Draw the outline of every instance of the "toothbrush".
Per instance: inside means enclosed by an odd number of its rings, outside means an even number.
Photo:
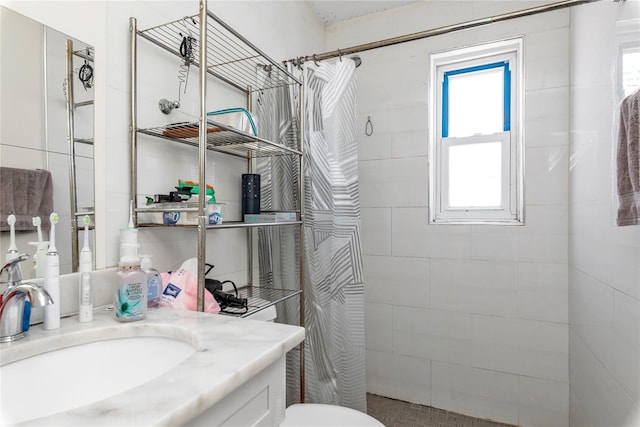
[[[55,212],[50,215],[51,228],[49,249],[45,256],[47,260],[46,265],[45,288],[54,302],[44,307],[44,330],[58,329],[60,326],[60,308],[59,269],[59,256],[55,244],[55,226],[60,218]]]
[[[6,256],[6,262],[8,262],[18,258],[19,254],[17,248],[15,238],[15,228],[16,218],[14,214],[10,214],[7,219],[7,221],[10,227],[10,242],[8,250]]]
[[[42,236],[41,223],[41,218],[38,216],[32,218],[32,223],[37,229],[37,235],[38,239],[36,253],[34,259],[35,266],[36,272],[36,277],[44,277],[46,273],[46,254],[47,248]]]
[[[83,221],[85,225],[84,230],[84,244],[79,256],[79,272],[82,278],[82,273],[89,272],[92,270],[92,254],[91,250],[89,246],[89,230],[90,218],[88,214],[83,217]]]

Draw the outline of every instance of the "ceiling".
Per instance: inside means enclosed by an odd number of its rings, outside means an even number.
[[[401,0],[379,1],[357,1],[353,0],[347,1],[317,0],[307,0],[307,2],[318,16],[321,21],[326,26],[342,21],[397,7],[416,2],[420,0],[411,0],[407,1]]]

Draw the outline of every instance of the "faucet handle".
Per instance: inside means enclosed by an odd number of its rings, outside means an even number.
[[[7,281],[11,284],[17,283],[22,280],[21,275],[21,271],[18,265],[19,263],[29,259],[29,254],[22,254],[16,258],[6,263],[0,270],[0,274],[6,271],[7,273],[8,279]]]

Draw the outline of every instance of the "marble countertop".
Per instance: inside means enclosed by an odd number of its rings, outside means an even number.
[[[196,352],[170,371],[142,385],[89,405],[29,422],[24,425],[173,425],[182,424],[198,415],[284,355],[304,340],[304,329],[300,327],[189,311],[162,308],[148,311],[146,320],[122,324],[114,320],[112,312],[101,309],[95,311],[93,322],[79,323],[76,316],[63,319],[59,330],[46,331],[39,325],[32,327],[25,338],[16,342],[0,344],[0,366],[44,352],[95,341],[138,336],[168,337],[187,342],[194,346]],[[37,387],[37,379],[30,379],[25,372],[25,386]]]

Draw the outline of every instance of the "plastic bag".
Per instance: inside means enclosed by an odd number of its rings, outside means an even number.
[[[197,293],[198,289],[197,282],[197,258],[190,258],[183,262],[180,268],[170,274],[165,272],[161,275],[163,279],[163,290],[160,299],[161,306],[187,310],[197,311]],[[220,313],[220,308],[216,300],[209,292],[205,290],[204,312],[215,314]]]

